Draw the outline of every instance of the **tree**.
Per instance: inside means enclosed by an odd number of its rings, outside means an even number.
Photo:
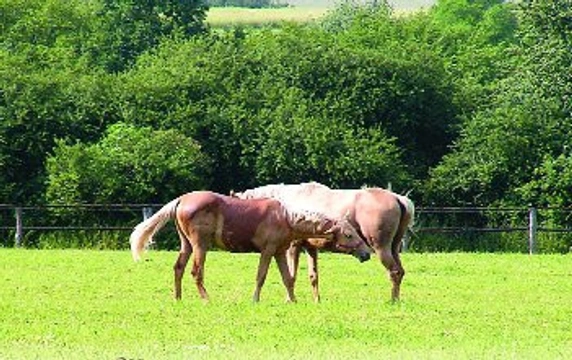
[[[523,26],[517,34],[522,44],[513,48],[512,71],[499,85],[490,108],[479,111],[466,123],[460,138],[454,149],[432,173],[432,178],[428,185],[428,199],[437,203],[487,205],[500,202],[525,206],[530,202],[547,204],[548,198],[533,190],[537,185],[526,185],[533,180],[533,184],[538,184],[538,176],[548,175],[553,159],[561,159],[562,153],[567,157],[572,131],[571,110],[572,86],[572,54],[570,46],[570,32],[562,31],[572,19],[572,14],[564,2],[548,0],[522,1],[519,15]],[[548,183],[554,182],[547,178]]]
[[[48,176],[47,198],[50,203],[58,204],[83,203],[130,203],[137,202],[158,203],[165,202],[185,192],[207,188],[209,184],[210,160],[201,152],[200,147],[195,141],[178,133],[174,130],[153,130],[149,128],[137,128],[119,123],[110,127],[105,136],[100,142],[90,145],[78,143],[69,145],[59,140],[53,156],[49,157],[47,162]]]
[[[206,30],[204,22],[208,8],[202,0],[150,0],[146,1],[128,0],[102,0],[102,6],[98,14],[98,30],[95,36],[91,38],[88,47],[89,51],[97,62],[102,65],[110,72],[120,72],[130,67],[139,55],[157,46],[164,37],[177,37],[188,38]]]
[[[387,187],[388,183],[398,184],[399,189],[405,191],[411,184],[411,179],[401,159],[401,153],[390,137],[381,129],[363,129],[327,116],[319,115],[297,90],[291,89],[284,94],[283,103],[275,109],[266,113],[267,119],[258,119],[264,124],[256,135],[252,138],[244,152],[244,162],[252,162],[255,170],[255,184],[278,182],[294,183],[313,180],[337,187],[354,187],[367,184]]]
[[[4,159],[1,170],[3,181],[0,186],[4,201],[19,203],[42,203],[45,186],[45,159],[54,145],[57,137],[73,140],[93,141],[100,136],[101,129],[116,121],[116,113],[113,109],[113,78],[97,70],[87,69],[84,64],[71,61],[64,55],[58,58],[46,53],[39,62],[30,62],[28,56],[0,51],[0,158]]]
[[[410,16],[395,16],[385,1],[368,6],[344,6],[335,11],[323,24],[325,30],[336,34],[332,48],[328,61],[323,61],[326,81],[321,81],[325,86],[325,103],[341,103],[335,99],[345,99],[344,107],[333,108],[337,112],[342,112],[347,119],[366,127],[381,128],[390,136],[396,138],[396,145],[403,150],[403,159],[418,180],[426,178],[428,169],[437,164],[457,134],[457,125],[460,121],[458,114],[460,108],[454,103],[455,89],[446,70],[441,52],[432,47],[431,41],[434,31],[427,15],[423,13]],[[315,60],[311,63],[322,63]],[[336,25],[332,31],[332,24]]]
[[[121,106],[116,107],[116,78],[108,73],[121,71],[129,67],[138,55],[154,47],[165,37],[187,38],[204,30],[203,24],[206,8],[200,1],[113,1],[7,0],[0,2],[0,147],[0,194],[6,202],[36,203],[43,201],[45,186],[45,160],[58,138],[76,142],[88,142],[97,140],[109,124],[119,121]]]
[[[490,100],[498,86],[498,82],[507,76],[510,70],[510,56],[507,56],[510,46],[516,42],[515,35],[517,27],[517,19],[512,5],[502,0],[439,0],[436,5],[429,10],[431,32],[427,40],[442,55],[443,63],[455,88],[455,103],[461,114],[463,120],[471,117],[475,112],[490,106]]]

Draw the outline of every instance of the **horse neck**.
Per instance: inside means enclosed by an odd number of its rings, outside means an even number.
[[[288,219],[288,222],[294,233],[300,236],[312,236],[331,239],[334,235],[326,232],[332,228],[333,223],[326,218],[322,213],[299,210],[285,209],[286,218]]]

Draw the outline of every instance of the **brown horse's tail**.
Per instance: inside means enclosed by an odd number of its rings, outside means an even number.
[[[133,260],[138,261],[146,245],[151,241],[154,234],[163,227],[170,220],[174,218],[176,208],[180,201],[180,197],[179,197],[166,204],[152,216],[142,222],[136,226],[130,236],[130,243]]]

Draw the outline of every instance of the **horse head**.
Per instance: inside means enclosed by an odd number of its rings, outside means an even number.
[[[364,262],[370,259],[371,250],[366,241],[354,226],[349,222],[349,214],[347,214],[341,219],[337,220],[331,228],[327,232],[334,234],[334,249],[339,252],[348,253],[359,259],[360,262]]]

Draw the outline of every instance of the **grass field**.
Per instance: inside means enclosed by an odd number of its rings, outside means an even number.
[[[325,17],[323,16],[333,9],[325,7],[303,7],[271,8],[257,9],[233,7],[214,7],[208,10],[206,22],[211,26],[215,28],[237,26],[264,26],[283,22],[304,23],[310,22]],[[416,9],[395,9],[395,14],[400,15],[410,13]]]
[[[256,9],[233,7],[214,7],[208,10],[206,22],[215,27],[237,25],[262,25],[286,21],[287,22],[296,22],[298,23],[311,21],[319,18],[326,14],[329,8],[324,7],[295,7]]]
[[[343,2],[334,0],[293,0],[288,2],[294,6],[290,7],[276,8],[262,8],[262,9],[238,7],[213,7],[208,10],[206,22],[213,27],[223,27],[239,25],[244,26],[259,26],[284,22],[290,22],[303,23],[319,19]],[[396,14],[403,14],[429,7],[436,2],[433,0],[394,0],[389,2],[393,7]]]
[[[349,256],[326,254],[321,255],[322,304],[313,304],[307,279],[302,277],[297,285],[298,304],[284,304],[285,293],[275,266],[271,268],[259,305],[251,303],[258,255],[240,255],[218,252],[209,253],[206,266],[206,285],[212,298],[208,304],[200,301],[188,277],[184,284],[182,302],[171,299],[173,252],[150,252],[145,262],[133,263],[128,252],[63,250],[53,251],[0,249],[0,359],[271,359],[566,359],[572,357],[572,257],[568,255],[476,254],[404,254],[403,259],[408,272],[402,288],[402,301],[396,305],[389,302],[389,283],[379,264],[373,261],[361,264]]]

